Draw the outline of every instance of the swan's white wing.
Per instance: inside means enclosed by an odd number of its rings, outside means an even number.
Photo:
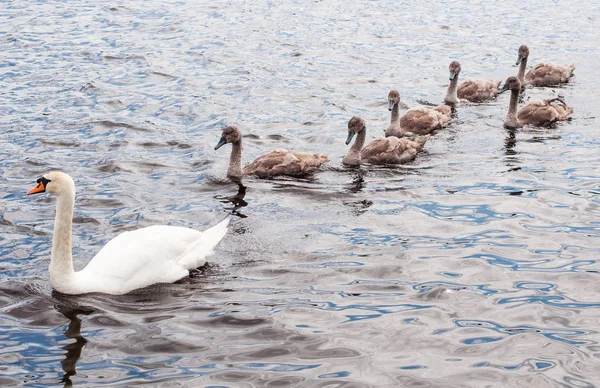
[[[206,257],[213,253],[213,249],[226,233],[228,221],[227,219],[203,233],[193,229],[182,227],[162,225],[152,226],[122,233],[107,243],[82,271],[76,273],[76,280],[83,292],[101,292],[113,294],[121,294],[156,283],[168,283],[176,281],[188,275],[188,269],[204,265]]]

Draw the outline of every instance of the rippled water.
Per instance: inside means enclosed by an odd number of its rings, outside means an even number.
[[[600,387],[600,285],[600,212],[599,51],[600,5],[596,2],[535,2],[255,1],[117,1],[4,1],[0,10],[0,129],[1,198],[0,243],[0,386],[22,386],[355,387]],[[232,212],[237,216],[204,275],[171,285],[159,285],[124,296],[93,295],[70,297],[51,292],[48,270],[55,198],[23,195],[43,172],[58,168],[71,173],[78,187],[74,229],[75,267],[81,269],[105,242],[123,230],[162,222],[204,229]],[[578,65],[573,82],[561,88],[527,89],[526,99],[546,98],[561,93],[576,111],[572,120],[550,129],[504,130],[502,124],[509,97],[488,104],[460,106],[449,128],[438,133],[415,162],[398,168],[343,168],[347,122],[354,114],[366,118],[370,137],[380,135],[388,122],[387,91],[396,87],[409,107],[421,100],[440,102],[446,89],[448,62],[459,59],[463,77],[505,78],[516,73],[517,46],[529,44],[531,64],[544,60]],[[307,179],[247,180],[245,192],[225,179],[229,146],[213,151],[223,126],[236,123],[245,135],[245,161],[279,147],[330,153],[329,167]]]

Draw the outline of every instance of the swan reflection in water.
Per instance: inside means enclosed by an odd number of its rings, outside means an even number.
[[[357,193],[362,192],[365,187],[365,181],[364,177],[366,172],[359,166],[348,166],[347,169],[353,169],[357,172],[352,178],[352,183],[347,185],[347,191],[351,193]]]
[[[359,166],[347,166],[346,169],[352,173],[352,182],[345,186],[346,192],[354,194],[360,194],[366,186],[365,179],[366,171]],[[365,199],[342,200],[343,205],[349,207],[354,215],[362,215],[372,206],[373,202],[365,198]],[[360,198],[360,196],[355,196],[355,198]]]
[[[238,186],[238,190],[236,194],[232,196],[225,196],[217,195],[213,198],[219,199],[218,200],[223,203],[229,203],[234,206],[224,209],[231,211],[231,214],[237,216],[241,218],[245,218],[248,216],[238,211],[242,208],[248,205],[248,204],[244,199],[246,192],[247,187],[243,185],[241,179],[233,179],[232,177],[232,181]]]
[[[80,306],[76,307],[58,304],[54,307],[69,320],[68,328],[65,332],[65,336],[69,339],[74,339],[74,341],[64,346],[63,349],[66,350],[65,356],[61,363],[62,368],[65,373],[60,381],[64,383],[64,387],[72,387],[73,385],[70,377],[76,375],[76,364],[81,355],[83,347],[88,343],[81,333],[81,319],[77,316],[82,315],[88,315],[94,312],[95,310],[89,307]]]
[[[507,136],[505,140],[505,155],[508,156],[514,156],[518,153],[514,149],[517,142],[515,130],[513,129],[507,129]]]

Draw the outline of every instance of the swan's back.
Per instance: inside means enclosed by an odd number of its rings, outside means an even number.
[[[411,108],[400,118],[400,124],[401,132],[412,132],[416,134],[425,135],[430,133],[436,129],[444,127],[450,119],[451,113],[451,109],[447,104],[442,104],[432,109],[428,109],[423,107]]]
[[[438,115],[431,109],[419,107],[417,108],[412,108],[406,111],[400,118],[400,126],[404,132],[411,132],[419,134],[426,134],[434,130],[439,125]]]
[[[414,139],[392,137],[380,137],[373,140],[362,149],[361,154],[361,160],[366,163],[377,164],[399,164],[406,163],[414,159],[418,152],[422,150],[425,143],[430,135],[418,137]]]
[[[555,108],[543,101],[535,101],[527,104],[518,111],[518,121],[523,125],[546,125],[558,120],[559,115]]]
[[[545,100],[530,102],[518,111],[518,120],[523,125],[535,125],[542,126],[550,124],[556,121],[566,120],[573,112],[573,108],[565,103],[562,99],[556,98]]]
[[[576,67],[574,64],[569,66],[551,64],[547,63],[540,63],[535,66],[526,73],[525,78],[525,82],[534,86],[550,86],[559,85],[563,83],[567,83],[572,76]]]
[[[309,174],[321,165],[329,161],[329,156],[322,154],[316,154],[301,152],[291,152],[284,149],[278,149],[259,157],[248,165],[244,167],[244,173],[248,175],[255,175],[261,177],[271,177],[280,175],[297,176],[301,176]]]
[[[457,93],[458,97],[475,103],[481,102],[495,98],[498,92],[501,81],[483,80],[467,80],[459,85]]]
[[[107,243],[82,271],[75,273],[78,293],[93,292],[101,292],[111,294],[121,294],[156,283],[172,283],[188,275],[190,269],[200,267],[206,262],[206,258],[212,254],[214,248],[226,233],[229,220],[226,220],[203,232],[184,227],[161,225],[151,226],[122,233]]]

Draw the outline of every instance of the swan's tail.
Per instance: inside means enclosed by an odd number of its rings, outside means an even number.
[[[228,230],[228,226],[232,218],[228,217],[216,225],[208,229],[202,233],[202,238],[206,238],[214,241],[213,247],[217,245],[217,244],[225,235]]]
[[[178,259],[178,263],[188,269],[196,268],[202,266],[206,261],[206,257],[215,254],[213,250],[226,234],[228,230],[228,226],[230,221],[230,217],[228,217],[216,225],[203,232],[200,236]]]
[[[427,141],[427,140],[432,136],[428,134],[426,135],[417,137],[412,140],[417,144],[417,150],[421,150],[424,146]]]

